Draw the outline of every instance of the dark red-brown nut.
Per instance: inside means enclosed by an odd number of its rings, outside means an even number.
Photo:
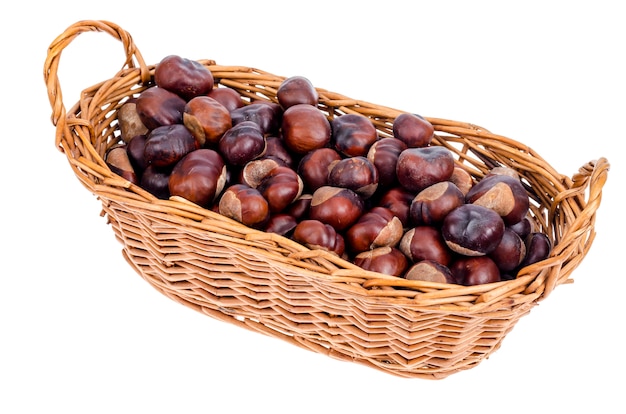
[[[149,165],[144,171],[140,180],[140,187],[147,191],[159,199],[167,199],[170,197],[169,188],[169,176],[171,172],[171,168],[169,167],[161,169],[153,165]]]
[[[330,170],[334,164],[342,159],[341,155],[333,148],[326,147],[312,150],[304,155],[299,162],[297,170],[303,181],[308,191],[312,192],[323,186],[328,185],[328,178]]]
[[[387,246],[361,252],[354,259],[354,264],[366,270],[399,277],[403,275],[408,267],[409,263],[405,255],[396,248]]]
[[[122,105],[117,112],[117,116],[119,125],[120,135],[122,139],[125,143],[129,143],[136,135],[144,135],[148,133],[148,128],[144,125],[139,116],[136,109],[136,99],[131,99]]]
[[[404,113],[395,118],[392,128],[394,137],[399,139],[406,143],[408,147],[414,148],[430,146],[434,133],[434,127],[430,122],[416,114]]]
[[[507,226],[509,228],[514,231],[524,240],[525,240],[527,236],[531,233],[535,231],[535,227],[534,223],[531,218],[527,214],[527,216],[517,223]]]
[[[229,111],[221,104],[214,99],[207,96],[198,96],[188,101],[184,109],[183,118],[183,123],[192,133],[201,147],[208,145],[212,146],[217,144],[222,135],[232,126],[232,122]]]
[[[239,179],[239,183],[242,183],[254,188],[257,188],[265,178],[274,169],[283,165],[275,159],[262,157],[248,162],[241,170]]]
[[[266,140],[261,130],[257,124],[251,121],[243,121],[233,126],[223,134],[218,143],[218,149],[228,165],[237,166],[243,166],[247,163],[262,156],[265,152],[266,148]]]
[[[329,186],[322,186],[313,193],[309,209],[309,216],[311,219],[318,220],[324,223],[333,226],[338,232],[342,232],[354,224],[364,212],[364,203],[362,198],[355,192],[349,189]]]
[[[366,157],[360,156],[345,158],[333,164],[328,176],[328,185],[336,187],[341,187],[351,189],[365,199],[369,198],[376,192],[378,185],[378,172],[376,168]]]
[[[408,280],[431,282],[438,283],[450,283],[455,284],[457,283],[456,279],[448,267],[441,264],[441,263],[431,260],[423,260],[412,265],[405,274],[404,277]]]
[[[455,184],[449,181],[443,181],[432,185],[419,192],[412,201],[410,208],[410,218],[413,225],[438,225],[443,221],[447,214],[456,208],[465,203],[465,197]]]
[[[229,87],[219,86],[221,87],[214,87],[206,96],[210,97],[214,99],[223,105],[229,112],[241,107],[245,105],[240,94],[236,90]]]
[[[490,253],[488,255],[497,265],[501,272],[507,273],[517,269],[522,262],[526,254],[526,247],[523,239],[519,235],[509,228],[505,228],[503,236],[501,241],[495,249]]]
[[[259,100],[235,109],[230,112],[233,126],[242,122],[249,121],[257,124],[264,135],[275,135],[278,133],[281,123],[283,112],[279,104],[267,101]]]
[[[458,256],[450,266],[451,271],[458,284],[469,286],[497,282],[501,280],[499,269],[492,259],[487,256]]]
[[[401,152],[397,160],[396,172],[399,183],[408,190],[417,193],[425,188],[438,182],[445,181],[451,177],[455,166],[453,156],[451,151],[444,147],[436,146],[429,146],[431,147],[409,148]]]
[[[129,159],[137,176],[140,177],[145,169],[147,168],[148,164],[145,159],[144,150],[147,137],[146,135],[137,135],[129,141],[126,147]]]
[[[235,220],[247,226],[256,228],[264,226],[270,216],[269,206],[266,200],[258,190],[242,184],[234,184],[227,188],[222,195],[219,201],[219,213],[224,216]]]
[[[399,248],[412,262],[418,262],[424,260],[432,260],[446,266],[450,263],[453,254],[446,244],[438,228],[431,226],[417,226],[406,231],[400,241]]]
[[[293,169],[295,169],[295,163],[294,159],[292,155],[285,147],[282,141],[279,137],[275,136],[266,136],[266,151],[263,157],[273,159],[280,163]]]
[[[318,101],[318,92],[308,78],[301,76],[291,76],[282,81],[276,93],[278,101],[282,108],[285,109],[297,104],[306,104],[315,106]]]
[[[504,223],[500,215],[493,210],[486,207],[473,204],[463,204],[452,211],[446,216],[441,226],[441,233],[445,241],[450,249],[460,254],[468,256],[476,256],[488,254],[494,250],[500,242],[503,236],[505,227]]]
[[[107,151],[106,158],[106,162],[111,171],[134,184],[138,184],[139,181],[131,162],[125,145],[123,146],[116,146]]]
[[[346,247],[350,253],[357,254],[361,252],[379,247],[387,246],[394,247],[399,243],[403,235],[403,229],[401,221],[389,210],[383,207],[375,207],[362,215],[355,224],[348,228],[345,237]]]
[[[519,174],[516,170],[510,167],[504,166],[498,166],[491,169],[490,169],[488,173],[482,178],[484,179],[490,177],[494,175],[507,175],[519,180],[520,179]]]
[[[498,174],[483,179],[474,185],[470,191],[466,194],[466,202],[489,208],[497,212],[502,218],[507,226],[518,222],[528,215],[530,202],[528,194],[519,180],[508,175]]]
[[[152,130],[160,126],[178,124],[182,123],[184,109],[187,102],[178,95],[163,88],[153,86],[143,91],[136,99],[136,111],[142,123],[150,130]]]
[[[290,237],[298,223],[295,217],[289,214],[285,213],[279,213],[275,214],[271,214],[270,217],[263,230],[265,232],[278,234],[285,237]]]
[[[156,66],[154,72],[154,77],[156,85],[177,94],[187,101],[197,96],[205,95],[213,89],[214,85],[214,79],[211,71],[206,67],[197,61],[185,58],[175,55],[170,55],[163,58]]]
[[[144,149],[144,157],[146,162],[160,168],[174,165],[187,154],[199,148],[198,142],[188,129],[182,124],[172,124],[158,127],[150,131],[146,138]]]
[[[341,258],[345,252],[345,242],[342,235],[337,232],[332,226],[317,220],[312,220],[304,220],[298,223],[293,232],[292,239],[297,242],[311,249],[321,249],[335,254]]]
[[[340,116],[334,117],[331,121],[332,140],[337,151],[347,157],[366,156],[370,147],[378,138],[376,129],[370,119],[363,115],[350,113]]]
[[[323,113],[317,107],[306,104],[297,104],[290,107],[284,111],[282,121],[282,138],[287,149],[299,155],[303,155],[310,151],[320,148],[326,147],[329,143],[331,138],[331,129],[329,121]]]
[[[367,154],[367,157],[377,169],[379,174],[379,188],[389,189],[393,186],[397,185],[396,166],[398,158],[400,153],[407,148],[406,144],[402,141],[392,137],[379,139],[372,144]]]
[[[531,232],[524,241],[526,248],[526,256],[520,265],[520,269],[548,258],[551,252],[552,244],[547,235],[541,232]]]
[[[286,213],[291,215],[298,221],[306,219],[309,215],[309,211],[312,198],[312,194],[307,193],[302,195],[284,210]]]
[[[170,175],[169,182],[169,191],[172,196],[179,196],[208,209],[220,194],[225,185],[226,179],[227,168],[221,156],[215,151],[211,149],[204,148],[191,152],[181,159],[174,167]]]
[[[268,202],[270,213],[275,213],[282,212],[285,208],[296,200],[301,196],[303,189],[303,184],[301,179],[295,171],[285,166],[278,166],[270,171],[262,180],[259,184],[257,188]]]
[[[394,187],[383,193],[377,204],[379,206],[387,208],[393,212],[398,217],[402,223],[404,228],[407,228],[410,224],[410,206],[415,194],[400,186],[397,187]]]
[[[452,174],[449,180],[455,184],[461,191],[465,196],[473,186],[474,182],[473,178],[469,172],[463,168],[458,166],[455,166]]]

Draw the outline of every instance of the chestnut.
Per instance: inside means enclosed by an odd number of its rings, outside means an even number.
[[[195,60],[189,59],[176,55],[168,55],[161,60],[155,67],[154,72],[154,79],[157,86],[175,93],[187,101],[197,96],[205,95],[213,89],[214,85],[214,79],[211,71],[199,62]]]
[[[535,227],[534,223],[528,215],[518,222],[507,226],[509,228],[514,231],[524,240],[525,240],[528,235],[533,232]]]
[[[117,117],[119,125],[120,135],[122,139],[125,143],[129,143],[135,136],[147,134],[149,130],[142,122],[136,109],[136,99],[131,99],[123,104],[117,111]]]
[[[264,157],[247,162],[241,170],[239,176],[239,182],[255,188],[259,186],[272,170],[282,165],[280,162],[272,158],[266,158]]]
[[[394,247],[384,246],[361,252],[354,257],[353,263],[365,270],[398,277],[402,277],[409,265],[408,259],[401,251]]]
[[[524,241],[516,232],[509,228],[505,228],[501,241],[493,251],[488,254],[488,255],[497,265],[501,272],[508,273],[519,267],[526,255],[526,247]]]
[[[144,170],[147,168],[148,164],[144,157],[145,144],[147,137],[146,135],[138,135],[133,138],[126,144],[126,148],[128,155],[130,161],[138,177],[140,177]]]
[[[198,149],[198,142],[188,129],[182,124],[167,125],[160,126],[150,131],[146,138],[144,149],[144,158],[147,163],[160,167],[172,166],[188,153]]]
[[[341,155],[333,148],[326,147],[313,150],[304,155],[300,160],[297,169],[297,171],[302,178],[304,184],[307,190],[312,192],[323,186],[328,185],[328,178],[330,170],[334,164],[342,159]]]
[[[407,148],[406,144],[401,140],[391,137],[387,137],[378,140],[371,145],[368,151],[367,156],[368,160],[375,166],[379,174],[379,188],[383,188],[388,189],[393,186],[397,185],[396,166],[399,154]]]
[[[111,171],[134,184],[138,184],[139,181],[131,162],[125,145],[110,148],[107,152],[105,160]]]
[[[328,177],[328,185],[336,187],[341,187],[350,189],[354,191],[365,199],[369,198],[375,193],[378,186],[378,172],[376,168],[366,157],[360,156],[345,158],[337,162],[332,164]]]
[[[326,224],[330,224],[336,230],[340,232],[347,229],[355,223],[363,213],[364,209],[364,203],[362,198],[355,192],[346,188],[327,186],[323,186],[316,190],[312,195],[309,210],[309,218],[318,220]]]
[[[413,148],[425,147],[431,144],[434,134],[434,126],[427,120],[415,114],[407,113],[402,113],[395,118],[392,127],[393,136],[398,139],[402,140],[408,147]]]
[[[269,206],[267,202],[260,192],[256,189],[243,184],[233,184],[226,189],[219,200],[218,209],[219,213],[224,216],[235,220],[249,227],[261,227],[266,223],[270,216]]]
[[[321,249],[335,254],[340,257],[343,257],[345,250],[345,242],[342,235],[336,231],[334,227],[317,220],[308,219],[299,222],[293,231],[292,238],[295,241],[311,249]]]
[[[331,139],[334,144],[335,149],[346,157],[367,156],[370,147],[377,139],[377,132],[375,127],[369,118],[364,115],[353,113],[350,113],[335,117],[330,122],[332,134]]]
[[[214,99],[207,96],[198,96],[188,101],[184,109],[183,116],[183,123],[191,132],[197,140],[200,146],[211,145],[217,144],[222,135],[231,128],[232,122],[229,111],[224,106]]]
[[[466,195],[466,202],[486,207],[496,211],[502,218],[507,225],[515,224],[528,215],[530,203],[528,194],[519,180],[509,175],[501,174],[496,174],[482,179],[471,188]]]
[[[458,256],[450,266],[450,270],[456,280],[456,283],[468,286],[478,285],[488,283],[492,283],[501,281],[500,271],[494,261],[487,256]]]
[[[219,85],[219,87],[215,87],[209,92],[205,95],[214,99],[224,106],[229,112],[233,111],[235,109],[240,108],[244,106],[244,102],[241,96],[235,89],[228,87]]]
[[[301,76],[292,76],[283,80],[279,86],[276,93],[276,97],[283,110],[297,104],[306,104],[314,106],[317,104],[319,96],[316,89],[308,78]]]
[[[552,244],[547,235],[541,232],[531,232],[524,241],[526,248],[526,256],[520,265],[520,269],[548,258],[552,248]]]
[[[456,285],[457,281],[449,268],[436,261],[430,260],[422,260],[412,265],[405,273],[404,278],[408,280],[422,281],[438,283],[451,283]]]
[[[399,218],[402,223],[404,228],[407,228],[410,224],[410,207],[411,203],[414,198],[414,194],[402,187],[398,186],[399,187],[394,187],[383,193],[378,201],[377,206],[385,207],[390,210]]]
[[[452,252],[451,252],[437,227],[429,226],[417,226],[406,231],[400,241],[399,248],[412,262],[418,262],[424,260],[431,260],[446,266],[449,264],[452,258]]]
[[[431,147],[408,148],[399,154],[396,167],[396,172],[399,183],[408,190],[416,193],[435,183],[448,180],[451,176],[455,165],[452,153],[448,148],[437,146],[429,146]]]
[[[443,181],[432,185],[419,192],[411,202],[410,211],[410,220],[413,225],[437,225],[441,223],[448,213],[465,203],[465,197],[459,188],[453,183],[449,181]]]
[[[265,137],[258,125],[252,121],[244,121],[234,125],[224,133],[218,142],[218,150],[224,158],[227,164],[235,166],[243,166],[250,161],[260,157],[266,152],[266,142]]]
[[[273,159],[282,164],[295,170],[295,162],[294,158],[290,152],[286,149],[282,141],[279,137],[275,136],[266,136],[266,151],[263,157]]]
[[[257,187],[259,191],[268,202],[270,213],[276,213],[281,212],[289,205],[299,198],[303,190],[303,184],[301,179],[294,170],[284,166],[279,166],[269,171],[261,181]]]
[[[476,256],[488,254],[494,250],[498,245],[503,237],[505,226],[503,221],[499,214],[489,208],[473,204],[463,204],[450,212],[443,221],[441,227],[441,233],[446,243],[450,249],[457,253],[468,256]]]
[[[215,199],[219,196],[225,185],[227,168],[221,156],[215,150],[204,148],[189,153],[185,156],[173,167],[169,180],[169,188],[170,194],[182,197],[203,207],[208,208],[212,205]]]
[[[152,130],[160,126],[166,125],[181,124],[183,120],[183,114],[186,103],[186,101],[178,95],[163,88],[156,86],[152,86],[142,92],[136,99],[135,104],[137,113],[142,123],[150,130]]]
[[[465,196],[473,186],[474,182],[472,175],[465,169],[459,166],[455,166],[449,180],[455,184]]]
[[[279,104],[273,102],[258,100],[230,111],[233,126],[246,121],[257,124],[263,135],[275,135],[278,133],[281,123],[283,111]]]
[[[308,218],[311,200],[312,200],[312,194],[306,193],[308,194],[303,194],[296,200],[292,203],[285,209],[285,213],[292,215],[298,222],[307,218]]]
[[[285,213],[278,213],[274,214],[271,214],[268,221],[263,229],[263,231],[280,235],[286,237],[290,237],[298,223],[296,219],[293,215]]]
[[[143,172],[140,181],[140,187],[153,195],[159,199],[167,199],[170,197],[169,188],[169,177],[171,172],[171,168],[159,168],[153,165],[148,165],[146,169]]]
[[[320,148],[326,147],[330,142],[331,138],[331,129],[330,124],[324,113],[314,106],[306,104],[296,104],[286,109],[283,114],[282,121],[282,139],[287,149],[299,155],[303,155],[310,151]]]
[[[347,229],[345,236],[346,247],[350,253],[358,253],[380,247],[386,246],[395,247],[400,241],[403,235],[403,229],[402,224],[398,218],[389,210],[383,207],[375,207],[370,210],[359,217],[355,224]]]

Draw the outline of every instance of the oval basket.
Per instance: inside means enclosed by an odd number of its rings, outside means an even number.
[[[400,377],[440,379],[475,366],[499,348],[503,339],[516,323],[557,286],[571,281],[570,275],[587,253],[595,237],[594,224],[609,166],[605,157],[586,163],[572,178],[560,174],[528,146],[468,123],[428,117],[437,132],[432,144],[444,146],[454,152],[458,163],[478,180],[494,166],[508,166],[519,172],[531,198],[531,214],[538,228],[548,235],[554,246],[549,258],[522,269],[514,280],[471,287],[412,281],[367,271],[324,251],[311,250],[284,237],[255,230],[179,198],[161,200],[110,171],[103,158],[108,149],[121,142],[116,115],[122,104],[153,84],[154,65],[147,65],[128,32],[108,21],[79,21],[68,28],[50,44],[43,71],[56,131],[55,142],[80,182],[101,201],[104,215],[123,247],[122,253],[134,270],[153,287],[173,300],[216,319],[283,340],[300,347],[346,361],[359,363]],[[61,53],[79,34],[90,31],[105,32],[122,42],[126,56],[121,70],[112,78],[82,90],[79,102],[66,111],[57,74]],[[277,101],[276,90],[284,78],[250,67],[216,65],[214,61],[202,60],[214,75],[215,83],[236,89],[244,97]],[[330,118],[354,112],[369,117],[381,136],[392,136],[392,122],[402,111],[350,98],[319,88],[319,107]]]

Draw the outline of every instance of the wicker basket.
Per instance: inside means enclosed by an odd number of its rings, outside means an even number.
[[[164,295],[208,316],[342,360],[359,363],[397,376],[438,379],[475,366],[500,347],[502,340],[519,319],[550,294],[556,286],[571,281],[570,275],[587,253],[593,241],[595,219],[610,164],[603,158],[587,163],[571,178],[560,174],[530,148],[511,139],[491,133],[475,125],[429,117],[437,132],[433,144],[450,148],[461,165],[478,180],[493,166],[504,165],[517,169],[531,196],[531,212],[538,227],[548,235],[554,245],[550,258],[523,269],[515,280],[470,287],[411,281],[366,271],[323,251],[310,250],[286,238],[255,230],[181,199],[160,200],[110,171],[102,158],[108,149],[120,142],[116,112],[125,101],[153,84],[154,65],[146,65],[130,34],[111,22],[101,21],[81,21],[72,25],[51,43],[44,66],[44,76],[56,131],[56,144],[83,185],[101,201],[104,214],[123,247],[123,255],[138,274]],[[85,89],[76,105],[65,111],[57,72],[61,53],[79,34],[89,31],[105,32],[122,42],[127,57],[123,67],[114,77]],[[223,66],[208,60],[200,61],[211,70],[217,83],[239,90],[243,96],[277,101],[276,91],[283,78],[249,67]],[[401,111],[353,99],[319,88],[319,106],[330,118],[353,112],[370,117],[382,137],[391,135],[391,123]]]

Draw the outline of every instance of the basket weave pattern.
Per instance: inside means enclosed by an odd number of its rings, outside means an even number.
[[[448,147],[456,156],[458,162],[478,180],[494,166],[505,165],[517,170],[528,190],[535,225],[549,236],[554,247],[549,258],[523,269],[516,280],[469,287],[406,280],[363,270],[324,251],[310,250],[286,238],[254,230],[177,197],[162,201],[111,172],[103,158],[108,149],[120,142],[116,113],[124,102],[153,84],[154,65],[147,65],[129,34],[114,23],[103,21],[80,21],[70,27],[51,43],[44,66],[44,76],[52,109],[52,122],[56,127],[55,145],[64,153],[78,180],[102,202],[102,208],[129,264],[152,286],[170,298],[211,317],[290,342],[294,345],[339,359],[359,363],[402,377],[439,379],[474,366],[494,352],[517,321],[560,284],[571,282],[570,275],[587,253],[593,241],[595,217],[610,164],[603,158],[586,163],[572,178],[560,174],[529,147],[471,124],[429,117],[437,132],[433,144]],[[61,53],[78,35],[88,31],[105,32],[122,42],[127,58],[121,70],[112,78],[83,90],[79,101],[66,112],[57,74]],[[244,97],[276,101],[276,90],[284,78],[250,67],[217,65],[213,60],[200,61],[212,71],[216,83],[236,89]],[[319,107],[331,118],[351,112],[370,117],[382,137],[392,135],[392,122],[402,111],[357,100],[319,88]]]

